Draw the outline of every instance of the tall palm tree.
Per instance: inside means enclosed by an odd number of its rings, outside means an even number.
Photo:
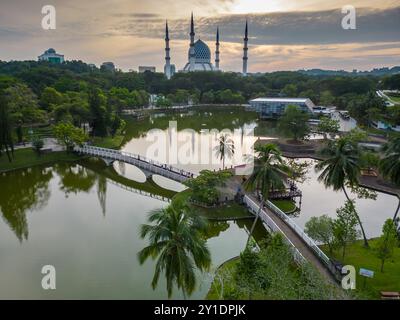
[[[260,212],[268,198],[270,191],[284,188],[284,180],[289,171],[289,169],[285,163],[278,147],[274,144],[267,144],[263,145],[257,145],[254,149],[255,153],[254,166],[253,172],[248,179],[244,183],[245,190],[258,191],[261,197],[261,203],[255,219],[252,225],[247,243],[248,244],[254,230],[256,224],[259,218]]]
[[[315,167],[318,172],[322,171],[318,178],[318,180],[323,182],[326,187],[332,187],[335,191],[342,190],[344,193],[347,199],[352,206],[364,239],[364,245],[368,248],[368,241],[360,218],[355,209],[353,202],[350,198],[346,190],[346,185],[355,186],[359,185],[359,180],[361,169],[361,151],[357,143],[346,138],[342,138],[334,142],[329,143],[321,152],[326,158],[325,160],[319,162]]]
[[[151,224],[145,224],[141,226],[140,234],[142,238],[148,237],[150,244],[138,253],[138,257],[141,265],[150,257],[157,260],[155,271],[152,282],[153,289],[156,288],[159,278],[161,272],[165,272],[167,283],[167,287],[168,297],[171,297],[174,284],[182,291],[185,298],[193,292],[196,286],[195,267],[202,271],[208,270],[211,264],[211,260],[210,253],[203,236],[203,233],[207,227],[206,221],[201,217],[192,213],[186,205],[176,204],[163,209],[152,211],[148,219]]]
[[[384,145],[383,150],[384,156],[380,162],[380,170],[383,176],[387,178],[396,185],[400,186],[400,137],[392,139]],[[396,220],[398,214],[400,209],[400,198],[399,203],[394,216],[393,220]]]
[[[221,134],[218,140],[219,143],[214,149],[218,158],[219,156],[221,161],[222,159],[223,169],[225,169],[225,159],[226,157],[231,158],[234,154],[235,150],[234,141],[230,138],[229,134],[225,133],[226,134]]]

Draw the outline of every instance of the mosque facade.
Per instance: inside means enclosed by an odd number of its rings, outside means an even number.
[[[220,45],[220,40],[219,29],[217,26],[215,49],[215,65],[211,61],[211,51],[208,45],[200,39],[195,40],[195,30],[193,14],[191,15],[190,30],[190,45],[188,51],[188,61],[180,71],[181,72],[210,71],[220,71],[220,53],[219,49]],[[169,36],[168,22],[167,21],[165,32],[165,60],[164,73],[169,80],[175,72],[175,65],[171,64],[170,50],[169,41],[170,41]],[[243,58],[242,73],[245,77],[247,74],[248,50],[248,25],[246,20],[243,53]]]

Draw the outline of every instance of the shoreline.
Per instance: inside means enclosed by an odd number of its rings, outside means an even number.
[[[2,174],[18,170],[26,169],[42,165],[48,165],[53,164],[57,162],[75,162],[86,158],[75,154],[69,154],[64,151],[57,151],[45,154],[38,156],[32,150],[28,148],[23,148],[25,149],[15,150],[15,153],[21,153],[19,152],[29,153],[28,157],[34,155],[35,159],[28,158],[29,162],[25,159],[19,164],[15,164],[15,158],[13,162],[8,162],[8,160],[5,156],[4,160],[0,157],[0,174]],[[3,163],[6,163],[6,166],[3,166]],[[25,157],[28,155],[24,155]]]
[[[400,189],[388,182],[378,177],[364,176],[360,176],[359,186],[363,187],[390,195],[395,196],[400,199]],[[323,158],[315,154],[307,154],[288,152],[283,151],[282,154],[284,157],[292,159],[310,159],[322,162]]]
[[[287,158],[294,159],[309,159],[319,161],[325,160],[322,156],[318,155],[317,151],[320,147],[321,143],[317,141],[307,141],[307,143],[298,145],[286,143],[285,140],[276,138],[272,141],[276,143],[281,150],[283,156]],[[395,196],[400,200],[400,188],[385,180],[380,176],[376,177],[366,176],[360,176],[359,186],[367,188],[376,191]],[[259,140],[260,143],[264,143],[270,140]]]

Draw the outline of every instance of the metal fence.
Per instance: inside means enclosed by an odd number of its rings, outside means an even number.
[[[301,264],[305,262],[306,260],[300,252],[281,229],[279,227],[269,216],[263,209],[260,212],[260,218],[270,231],[275,233],[276,232],[282,234],[285,240],[289,245],[293,253],[294,258],[297,263]],[[246,205],[249,211],[256,215],[259,211],[260,205],[253,201],[249,196],[245,195],[243,199],[244,204]]]
[[[318,246],[304,231],[301,227],[297,225],[293,219],[292,219],[270,201],[266,201],[266,206],[283,220],[305,243],[319,259],[338,280],[338,273],[334,265],[330,259]]]

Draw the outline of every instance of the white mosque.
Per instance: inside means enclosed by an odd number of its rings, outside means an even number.
[[[219,46],[219,28],[217,28],[216,36],[215,65],[211,64],[211,51],[206,43],[199,39],[195,41],[193,12],[191,16],[190,37],[190,46],[188,52],[188,61],[180,72],[207,71],[220,71],[219,62],[220,64],[219,53],[220,55]],[[166,23],[165,38],[165,60],[164,73],[169,80],[175,72],[175,65],[170,63],[170,57],[169,36],[168,23]],[[246,20],[243,54],[243,64],[242,73],[245,77],[247,75],[248,47],[248,25]]]

